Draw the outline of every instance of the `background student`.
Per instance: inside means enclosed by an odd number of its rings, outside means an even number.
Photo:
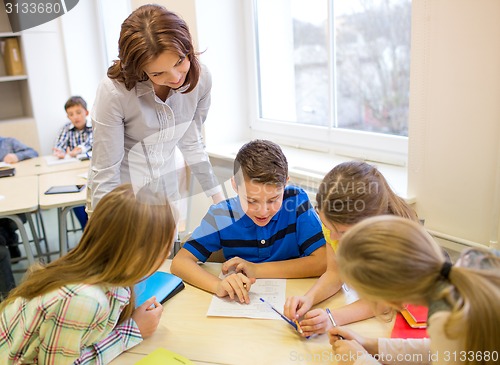
[[[293,278],[317,276],[325,271],[325,242],[319,219],[313,209],[305,191],[295,186],[286,186],[288,179],[288,166],[286,158],[278,145],[270,141],[262,140],[254,140],[244,145],[239,151],[235,159],[232,183],[238,196],[212,206],[190,239],[177,254],[172,262],[171,271],[193,285],[222,297],[228,296],[241,302],[249,302],[248,292],[254,278]],[[234,272],[221,280],[198,265],[198,261],[206,262],[211,253],[221,249],[227,260],[222,266],[223,274]]]
[[[385,214],[390,214],[403,217],[414,221],[418,220],[415,212],[406,202],[392,191],[383,175],[373,166],[364,162],[353,161],[338,164],[325,176],[320,186],[316,197],[318,213],[324,226],[325,236],[330,238],[326,246],[327,270],[309,290],[302,296],[294,296],[286,299],[284,314],[291,319],[301,319],[300,324],[304,332],[303,336],[308,336],[314,333],[324,333],[332,326],[325,310],[319,308],[309,311],[312,306],[332,296],[341,288],[342,282],[339,276],[339,270],[335,252],[337,248],[339,238],[355,224],[369,217]],[[351,304],[331,311],[338,324],[345,324],[373,317],[373,307],[363,300],[359,300]]]
[[[172,203],[180,197],[177,178],[177,168],[175,162],[175,149],[179,148],[185,160],[207,194],[216,203],[224,199],[222,192],[214,173],[203,143],[202,128],[209,110],[212,81],[209,70],[199,62],[188,27],[183,19],[159,5],[145,5],[138,8],[123,22],[120,33],[118,58],[108,70],[107,76],[99,85],[91,115],[95,139],[89,175],[89,189],[87,211],[91,212],[102,197],[120,183],[129,182],[139,186],[151,181],[155,182],[159,191],[163,191]]]
[[[485,249],[470,249],[463,252],[456,265],[450,263],[439,246],[420,224],[399,217],[383,216],[368,219],[355,226],[341,239],[337,255],[337,260],[342,278],[362,297],[373,303],[381,303],[399,311],[406,304],[424,305],[429,307],[427,331],[431,339],[407,339],[367,338],[347,329],[336,327],[329,330],[330,342],[337,358],[346,360],[341,364],[380,364],[373,356],[378,355],[379,359],[397,359],[397,354],[403,354],[405,359],[412,358],[419,364],[498,364],[500,329],[500,312],[497,307],[500,300],[500,257]],[[339,334],[346,339],[339,340]]]
[[[53,149],[54,155],[61,159],[65,158],[66,154],[72,157],[76,157],[77,155],[86,153],[92,149],[93,137],[92,126],[87,120],[88,113],[86,100],[79,96],[72,96],[67,101],[64,106],[67,116],[70,121],[62,127],[57,138]]]
[[[135,310],[133,288],[142,278],[155,272],[168,256],[174,238],[175,224],[173,213],[168,202],[145,188],[135,194],[131,185],[121,185],[104,197],[97,207],[78,245],[66,255],[45,266],[34,269],[0,306],[0,364],[32,363],[45,364],[73,364],[92,363],[107,364],[120,353],[134,346],[151,335],[157,328],[163,307],[153,297]]]
[[[33,158],[38,156],[38,153],[32,148],[26,145],[14,138],[8,137],[4,137],[0,136],[0,161],[5,163],[12,164],[28,159]]]
[[[93,139],[93,133],[91,124],[87,120],[88,113],[86,100],[79,96],[72,96],[67,101],[64,106],[67,116],[70,121],[63,126],[55,143],[53,150],[54,155],[61,159],[65,158],[66,154],[72,157],[75,157],[80,154],[86,153],[92,149]],[[88,220],[88,217],[84,206],[74,207],[73,210],[83,230]]]
[[[33,158],[38,156],[38,153],[32,148],[14,138],[0,136],[0,161],[10,164],[14,164],[20,161]],[[0,219],[0,240],[3,244],[8,246],[10,257],[15,258],[22,256],[17,246],[19,238],[16,232],[17,230],[17,225],[12,220],[3,218],[4,219]],[[10,266],[10,258],[7,258],[6,255],[1,255],[4,257],[3,264],[3,271],[7,273],[11,271]],[[27,221],[23,213],[19,216],[23,222]],[[11,274],[6,274],[9,280],[6,281],[10,282]],[[9,287],[10,285],[5,284]]]

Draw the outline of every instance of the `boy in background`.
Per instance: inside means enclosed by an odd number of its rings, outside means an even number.
[[[65,124],[61,130],[53,148],[53,154],[60,159],[65,158],[67,153],[70,157],[76,157],[77,155],[86,153],[92,149],[93,135],[91,124],[87,120],[88,113],[86,100],[79,96],[72,96],[67,101],[64,106],[68,118],[70,122]],[[84,206],[72,208],[83,230],[85,228],[88,218]]]
[[[87,122],[87,117],[89,113],[87,109],[87,104],[85,100],[79,96],[73,96],[69,98],[64,107],[70,122],[65,124],[61,130],[53,148],[54,155],[61,159],[65,158],[66,154],[68,154],[72,157],[85,153],[92,149],[93,137],[91,124]]]
[[[222,297],[228,296],[233,300],[238,300],[242,303],[249,303],[248,291],[255,278],[295,278],[319,276],[326,270],[325,242],[319,218],[312,207],[305,191],[298,187],[286,185],[289,178],[287,161],[280,147],[275,143],[264,140],[254,140],[244,145],[236,155],[232,184],[238,196],[211,206],[199,227],[195,229],[191,237],[173,259],[171,272],[191,284]],[[222,249],[224,256],[227,260],[222,267],[222,272],[227,275],[222,280],[208,272],[197,264],[198,261],[205,262],[211,253]]]

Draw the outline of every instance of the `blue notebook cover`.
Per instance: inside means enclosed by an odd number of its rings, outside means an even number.
[[[184,288],[184,284],[180,278],[172,274],[164,272],[158,271],[134,286],[136,298],[136,308],[143,304],[147,300],[155,295],[158,302],[163,303],[179,292]]]

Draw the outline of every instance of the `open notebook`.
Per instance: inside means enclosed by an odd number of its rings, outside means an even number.
[[[179,292],[184,288],[184,284],[180,278],[172,274],[164,272],[158,271],[137,284],[134,288],[136,299],[136,308],[143,304],[147,300],[155,295],[158,302],[163,303]]]

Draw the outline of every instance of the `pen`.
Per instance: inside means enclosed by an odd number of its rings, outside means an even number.
[[[333,326],[333,327],[337,327],[337,325],[329,308],[326,308],[326,312]],[[340,338],[339,339],[343,340],[344,338],[344,337],[340,335],[336,335]]]
[[[267,302],[262,298],[258,298],[261,299],[259,300],[266,304],[275,312],[284,320],[293,327],[294,327],[294,329],[298,331],[298,329],[297,324],[292,321],[285,316],[275,308],[274,307],[274,306]]]

